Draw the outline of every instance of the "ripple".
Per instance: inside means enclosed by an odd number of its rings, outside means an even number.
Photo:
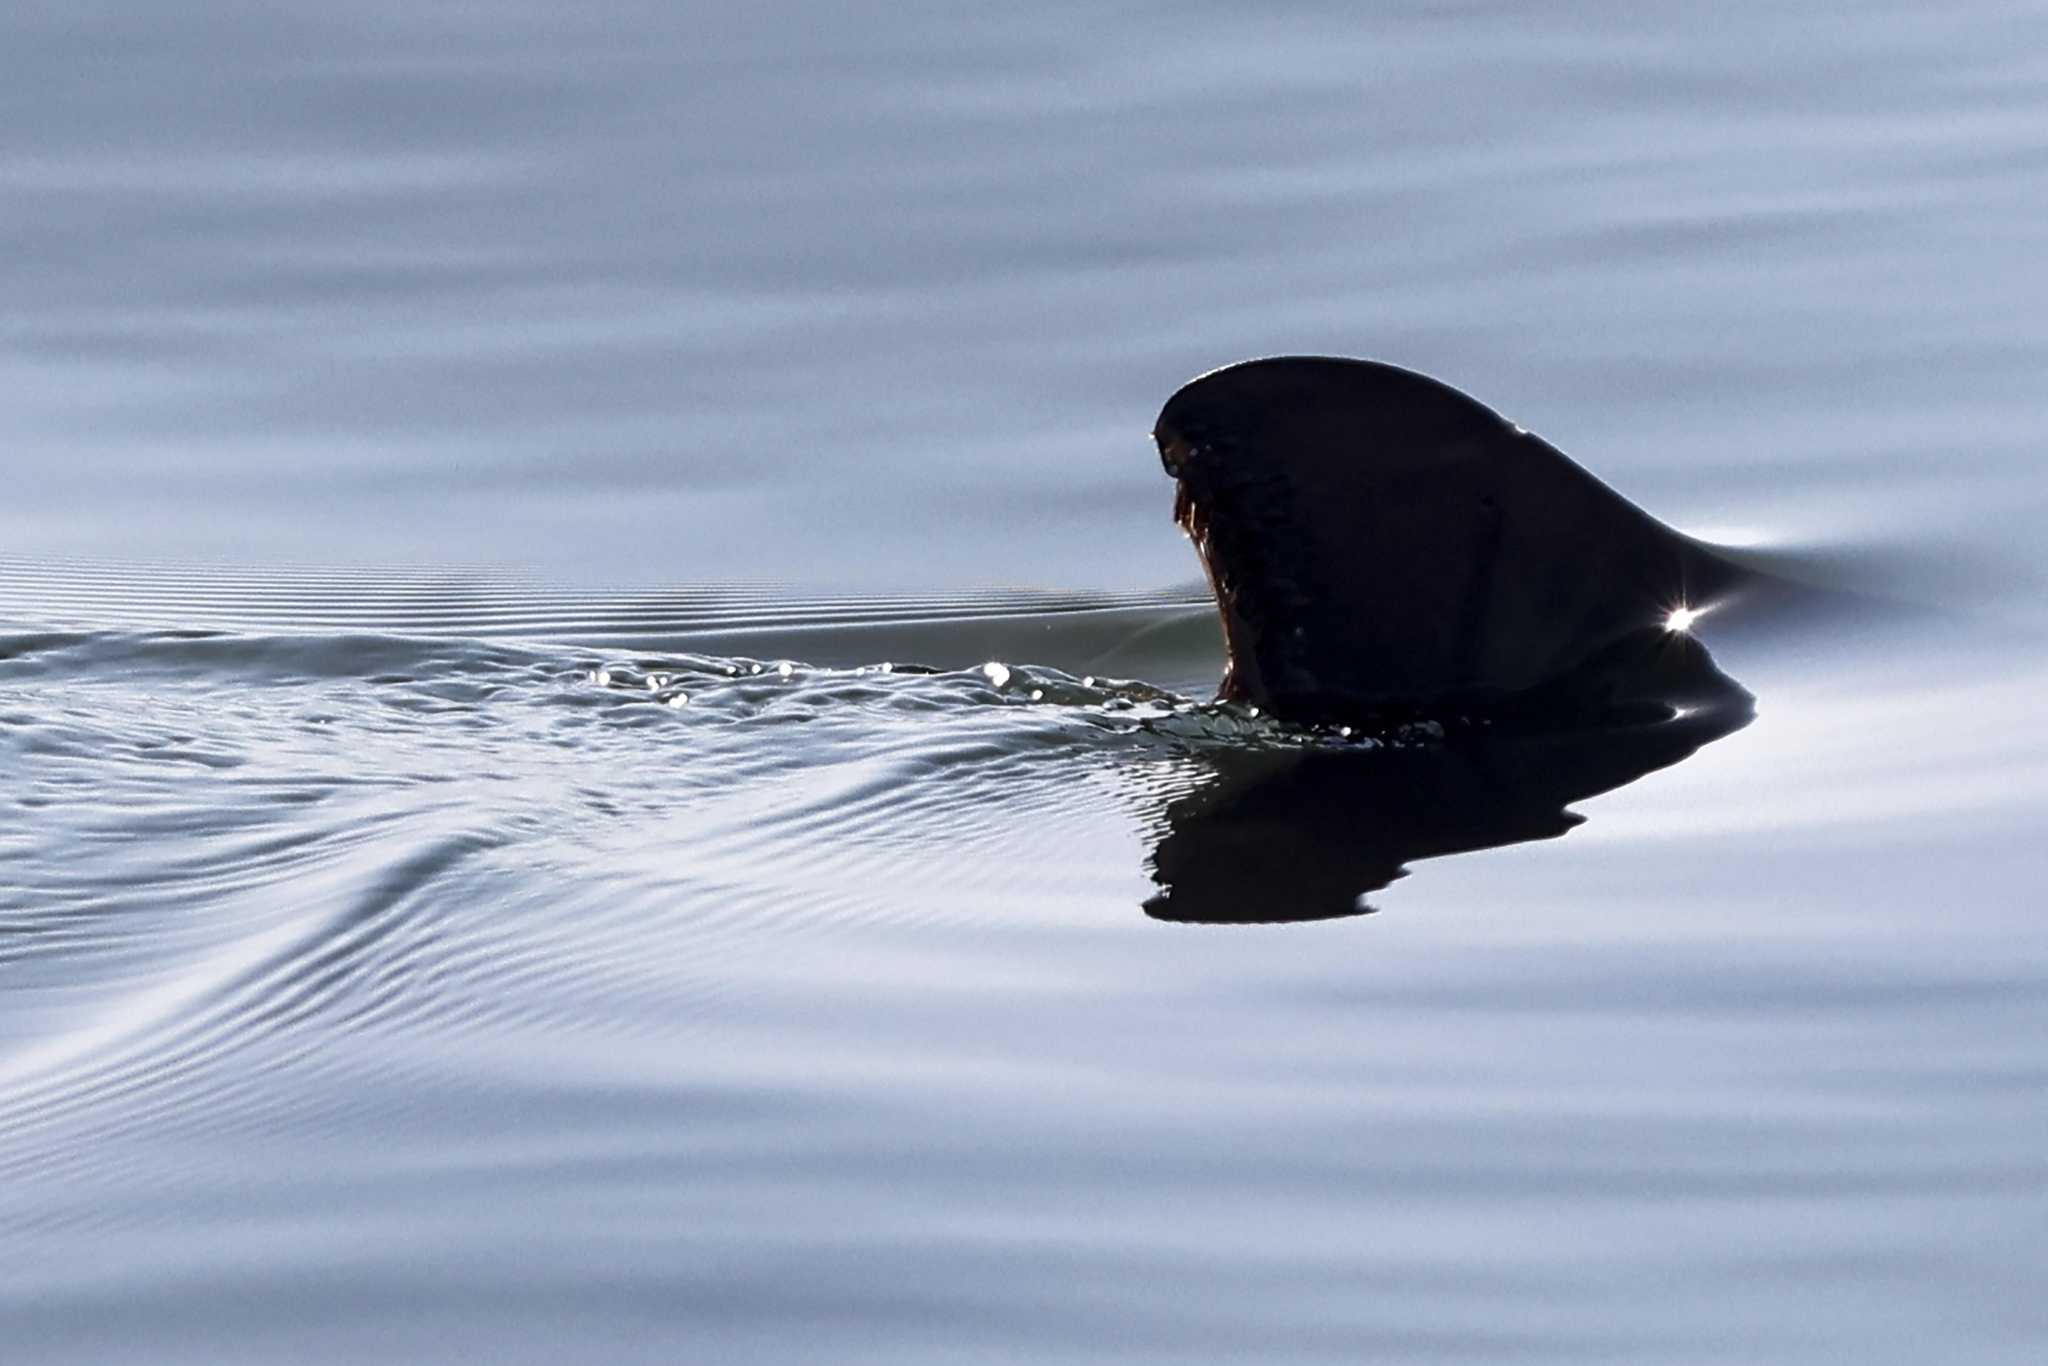
[[[999,875],[1060,820],[1128,822],[1115,789],[1074,786],[1116,736],[1146,752],[1199,713],[1223,728],[1238,721],[1156,689],[1017,664],[1000,685],[985,668],[942,670],[903,661],[834,669],[791,659],[643,653],[623,658],[565,646],[406,635],[114,630],[12,633],[0,639],[0,713],[22,718],[4,733],[25,766],[13,806],[33,810],[16,887],[0,898],[0,969],[16,987],[41,984],[42,1010],[16,1018],[3,1068],[11,1098],[0,1110],[0,1173],[113,1181],[93,1153],[111,1138],[169,1124],[185,1143],[205,1144],[213,1125],[325,1104],[305,1088],[366,1036],[391,1049],[422,1029],[443,1040],[662,1035],[735,993],[736,965],[941,918],[973,923],[958,891]]]
[[[373,567],[253,571],[233,568],[0,556],[0,613],[15,620],[111,627],[162,626],[244,632],[373,629],[396,635],[449,634],[475,638],[513,637],[566,640],[746,633],[946,621],[1207,607],[1207,592],[1121,593],[1007,589],[892,596],[803,594],[779,584],[713,583],[664,590],[555,590],[499,571],[404,570]]]

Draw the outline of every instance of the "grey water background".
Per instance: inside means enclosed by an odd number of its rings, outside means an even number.
[[[1151,7],[12,4],[0,17],[0,1321],[8,1361],[543,1360],[2039,1361],[2048,1345],[2048,933],[2038,912],[2048,772],[2041,559],[2048,14],[2035,5]],[[1163,926],[1139,913],[1166,810],[1264,729],[1087,680],[1105,673],[1197,697],[1219,662],[1146,433],[1159,402],[1190,374],[1253,353],[1377,355],[1442,376],[1546,436],[1656,514],[1842,594],[1810,611],[1709,611],[1699,632],[1759,703],[1754,725],[1589,803],[1566,837],[1420,863],[1357,920],[1256,927]]]

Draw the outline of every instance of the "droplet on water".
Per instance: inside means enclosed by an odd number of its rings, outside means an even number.
[[[1011,676],[1011,672],[1007,666],[999,662],[991,661],[983,665],[982,672],[998,689],[1006,686]]]

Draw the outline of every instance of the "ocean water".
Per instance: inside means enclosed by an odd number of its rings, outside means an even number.
[[[2048,13],[2035,6],[1059,6],[977,13],[950,6],[23,4],[0,14],[0,1222],[0,1356],[11,1362],[533,1361],[2040,1361],[2048,1350],[2048,965],[2045,518],[2048,429]],[[1755,704],[1748,715],[1472,750],[1428,734],[1307,735],[1210,704],[1221,644],[1147,433],[1160,401],[1200,370],[1280,351],[1376,356],[1439,375],[1536,430],[1670,524],[1734,547],[1783,590],[1709,605],[1694,633]]]

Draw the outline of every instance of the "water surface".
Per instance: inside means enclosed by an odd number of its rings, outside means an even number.
[[[1496,7],[1087,7],[967,16],[948,8],[208,4],[15,5],[0,30],[0,1062],[0,1321],[33,1362],[355,1360],[2037,1361],[2048,1327],[2035,1286],[2048,1259],[2048,932],[2037,913],[2048,762],[2039,526],[2048,32],[2037,8]],[[1187,376],[1242,355],[1300,351],[1379,356],[1440,375],[1540,432],[1674,525],[1732,542],[1796,590],[1709,610],[1697,630],[1757,715],[1617,787],[1516,806],[1458,854],[1401,789],[1456,790],[1433,737],[1303,737],[1203,701],[1220,660],[1146,429]],[[1179,924],[1153,916],[1163,864],[1234,841],[1278,857],[1253,920],[1289,921],[1316,872],[1359,883],[1371,912],[1290,924]],[[1304,757],[1335,755],[1339,802],[1296,802]]]

